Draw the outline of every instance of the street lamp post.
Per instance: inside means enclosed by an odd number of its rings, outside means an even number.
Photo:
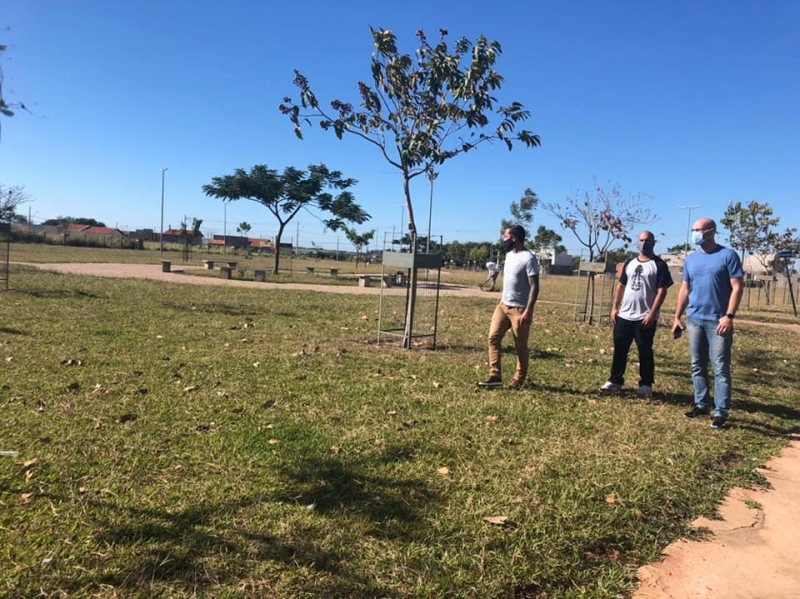
[[[691,227],[691,214],[693,209],[698,209],[702,207],[699,205],[682,205],[678,208],[688,210],[687,229],[686,237],[685,250],[685,256],[689,255],[688,254],[689,248],[689,239]]]
[[[161,194],[161,211],[160,234],[159,236],[160,240],[160,253],[163,254],[164,245],[163,238],[164,226],[163,228],[164,216],[164,200],[165,178],[165,173],[168,169],[168,167],[162,167],[161,170],[162,177]]]

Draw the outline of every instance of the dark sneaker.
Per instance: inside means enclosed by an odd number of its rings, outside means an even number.
[[[518,390],[522,388],[524,384],[524,382],[518,379],[514,378],[512,379],[511,379],[507,385],[507,388],[513,390]]]
[[[704,417],[709,415],[709,412],[700,408],[695,405],[692,410],[684,414],[684,418],[693,419],[699,417]]]
[[[725,427],[726,419],[718,416],[714,417],[711,424],[711,428],[716,430],[720,430],[724,428]]]
[[[500,377],[494,376],[489,376],[486,380],[477,382],[477,386],[485,388],[497,388],[502,386],[502,381]]]

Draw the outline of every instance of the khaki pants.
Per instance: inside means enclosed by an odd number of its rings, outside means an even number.
[[[496,308],[492,317],[488,339],[490,376],[501,377],[501,361],[502,341],[509,328],[514,338],[517,356],[516,369],[514,378],[521,382],[526,379],[529,360],[529,353],[528,344],[531,320],[524,324],[522,320],[523,308],[508,307],[501,303]]]

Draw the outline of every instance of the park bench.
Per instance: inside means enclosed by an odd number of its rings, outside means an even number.
[[[208,270],[213,270],[214,268],[214,261],[212,260],[203,260],[203,264],[205,269]]]
[[[306,270],[307,274],[312,275],[316,274],[315,273],[315,268],[313,267],[306,267]]]
[[[166,273],[171,272],[171,261],[169,260],[162,260],[161,262],[162,272]]]
[[[262,269],[255,269],[254,272],[254,281],[257,282],[264,282],[266,277],[266,271]]]
[[[339,269],[337,268],[330,268],[330,276],[333,277],[338,277],[339,271]]]
[[[387,287],[392,287],[393,279],[392,275],[358,275],[359,283],[359,287],[363,287],[367,288],[370,287],[373,281],[381,280],[383,286],[389,288]]]

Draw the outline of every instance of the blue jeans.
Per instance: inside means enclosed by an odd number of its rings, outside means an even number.
[[[717,334],[716,329],[718,325],[718,321],[704,321],[687,319],[686,327],[690,345],[692,377],[694,389],[694,402],[696,407],[706,411],[710,411],[711,401],[709,390],[708,365],[710,359],[714,374],[714,401],[715,407],[713,416],[727,419],[730,407],[732,383],[731,374],[731,362],[732,330],[722,336]]]

